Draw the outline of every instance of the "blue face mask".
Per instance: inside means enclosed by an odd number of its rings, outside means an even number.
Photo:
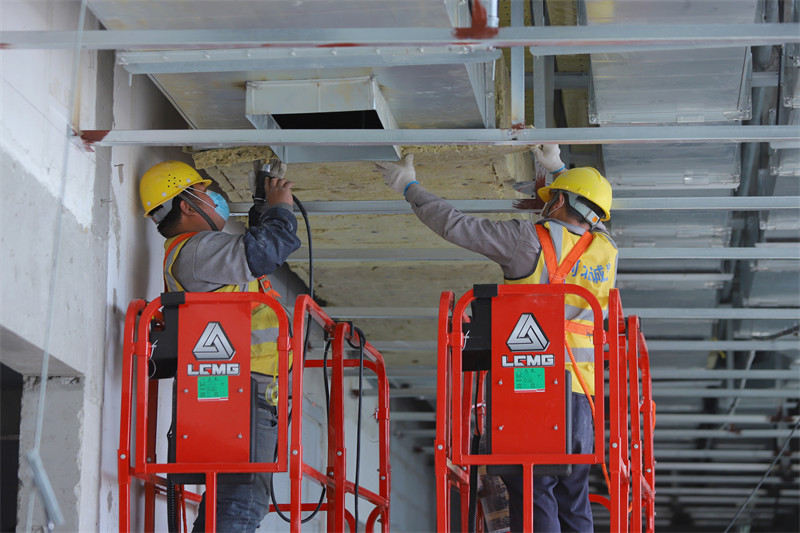
[[[227,220],[230,215],[230,211],[229,206],[227,202],[223,196],[213,191],[205,191],[206,193],[211,199],[215,204],[215,211],[223,220]]]

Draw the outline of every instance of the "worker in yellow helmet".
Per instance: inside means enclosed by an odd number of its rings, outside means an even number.
[[[167,291],[212,292],[272,292],[266,277],[280,267],[301,244],[296,235],[297,221],[293,211],[292,182],[283,178],[287,168],[281,162],[275,175],[264,180],[264,198],[254,198],[254,204],[249,213],[249,227],[243,235],[221,232],[230,213],[225,197],[208,189],[212,182],[204,178],[191,166],[179,161],[166,161],[157,164],[144,173],[140,183],[140,195],[145,215],[151,218],[165,238],[164,280]],[[258,445],[255,456],[255,462],[273,462],[277,439],[276,381],[278,363],[277,348],[278,320],[273,310],[263,304],[252,309],[251,324],[251,375],[258,383],[257,417]],[[254,532],[268,512],[271,473],[257,473],[249,484],[219,484],[217,490],[217,531]],[[193,531],[205,531],[205,497],[203,497]]]
[[[413,162],[413,154],[406,155],[401,164],[379,162],[377,166],[389,187],[405,196],[419,220],[447,241],[485,256],[500,265],[506,283],[568,283],[580,285],[596,296],[606,316],[609,290],[614,287],[617,265],[617,248],[603,222],[610,219],[612,193],[610,183],[595,169],[589,167],[566,169],[557,145],[532,146],[533,155],[555,178],[550,185],[539,189],[537,194],[545,203],[541,219],[535,222],[524,220],[495,221],[463,214],[449,203],[424,189],[417,180]],[[568,296],[565,303],[566,339],[573,356],[566,365],[572,374],[573,405],[572,424],[573,454],[592,453],[594,436],[591,401],[594,394],[594,353],[591,329],[593,315],[587,302],[576,296]],[[577,464],[569,476],[534,476],[534,523],[536,532],[565,531],[594,531],[588,490],[589,464]],[[522,531],[523,511],[523,476],[502,476],[509,494],[509,512],[512,531]],[[580,256],[564,261],[575,246],[581,251]]]

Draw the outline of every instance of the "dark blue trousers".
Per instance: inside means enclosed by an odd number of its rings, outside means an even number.
[[[593,532],[593,522],[589,496],[588,480],[591,464],[573,465],[572,475],[566,476],[534,476],[533,502],[534,533]],[[573,453],[592,453],[594,442],[593,425],[590,405],[584,393],[572,393],[572,407]],[[507,475],[502,477],[508,491],[509,501],[510,527],[512,532],[522,532],[524,511],[523,502],[523,477],[519,475]]]

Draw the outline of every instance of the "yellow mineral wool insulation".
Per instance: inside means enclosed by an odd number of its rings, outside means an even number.
[[[588,116],[588,90],[582,89],[563,89],[564,110],[566,117],[567,127],[573,128],[590,127]]]
[[[252,201],[252,194],[249,188],[248,172],[252,169],[252,163],[241,163],[241,164],[218,167],[214,166],[205,168],[205,172],[218,184],[223,191],[227,193],[228,199],[233,202],[248,202]]]
[[[222,167],[230,165],[247,164],[252,168],[252,162],[258,160],[267,161],[275,156],[274,152],[268,147],[264,146],[239,146],[239,147],[215,149],[200,151],[194,151],[192,154],[196,168],[201,169],[206,169],[213,166]]]
[[[358,325],[368,336],[368,341],[385,340],[412,339],[435,339],[437,335],[437,321],[431,318],[417,319],[386,319],[382,318],[370,319],[359,318],[355,320]],[[439,304],[435,303],[428,307],[436,308]],[[391,304],[386,307],[393,307]]]
[[[482,261],[378,261],[370,263],[360,262],[314,262],[315,295],[332,305],[348,307],[352,306],[381,307],[385,306],[408,307],[425,307],[438,306],[439,294],[446,289],[462,294],[478,283],[503,283],[500,267],[487,259]],[[304,261],[290,263],[291,268],[304,282],[308,282],[308,264]]]
[[[577,21],[577,0],[545,0],[550,23],[553,26],[557,26],[576,25]]]
[[[452,198],[501,198],[509,195],[506,185],[515,181],[515,171],[509,165],[508,154],[523,154],[528,151],[526,147],[494,146],[408,146],[403,153],[414,153],[418,179],[428,187],[434,187],[436,192]],[[290,164],[285,177],[295,182],[294,192],[303,200],[361,200],[396,199],[397,195],[385,185],[373,162],[365,161],[349,162],[307,163]],[[252,169],[252,161],[247,159],[237,162],[226,156],[228,164],[202,167],[228,195],[230,201],[248,201],[251,196],[249,189],[248,174]],[[212,155],[206,155],[205,163],[212,159]]]
[[[430,230],[412,214],[406,215],[317,215],[310,217],[314,249],[350,249],[443,248],[456,248]],[[307,239],[305,221],[298,215],[298,235],[305,246]],[[492,220],[509,220],[515,216],[506,213],[483,215]]]
[[[437,357],[436,351],[427,352],[425,351],[407,351],[403,352],[397,351],[382,353],[389,374],[391,377],[391,367],[411,367],[415,366],[428,367],[436,365]],[[365,332],[369,342],[370,336]],[[425,340],[435,340],[436,336],[430,339]]]
[[[511,128],[510,94],[510,74],[505,57],[500,57],[495,62],[495,93],[494,97],[496,128]]]

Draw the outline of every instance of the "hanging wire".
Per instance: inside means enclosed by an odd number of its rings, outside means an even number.
[[[727,533],[735,523],[742,512],[757,493],[763,483],[786,450],[795,432],[800,424],[800,416],[798,419],[777,455],[764,474],[761,479],[737,512],[726,528],[723,533]]]
[[[71,70],[71,78],[69,87],[68,110],[58,198],[60,202],[55,222],[53,247],[51,257],[51,269],[43,346],[41,375],[34,444],[33,448],[28,455],[32,465],[38,463],[42,432],[47,380],[49,369],[50,348],[55,310],[55,295],[57,283],[58,263],[61,247],[64,205],[72,131],[72,120],[75,108],[77,82],[87,5],[87,0],[82,0],[79,9],[79,16]],[[49,522],[48,526],[51,530],[54,525],[60,525],[63,521],[57,501],[53,497],[50,503],[55,505],[55,509],[46,509]],[[28,505],[26,532],[31,532],[35,492],[31,490]],[[40,492],[44,489],[37,483]]]

